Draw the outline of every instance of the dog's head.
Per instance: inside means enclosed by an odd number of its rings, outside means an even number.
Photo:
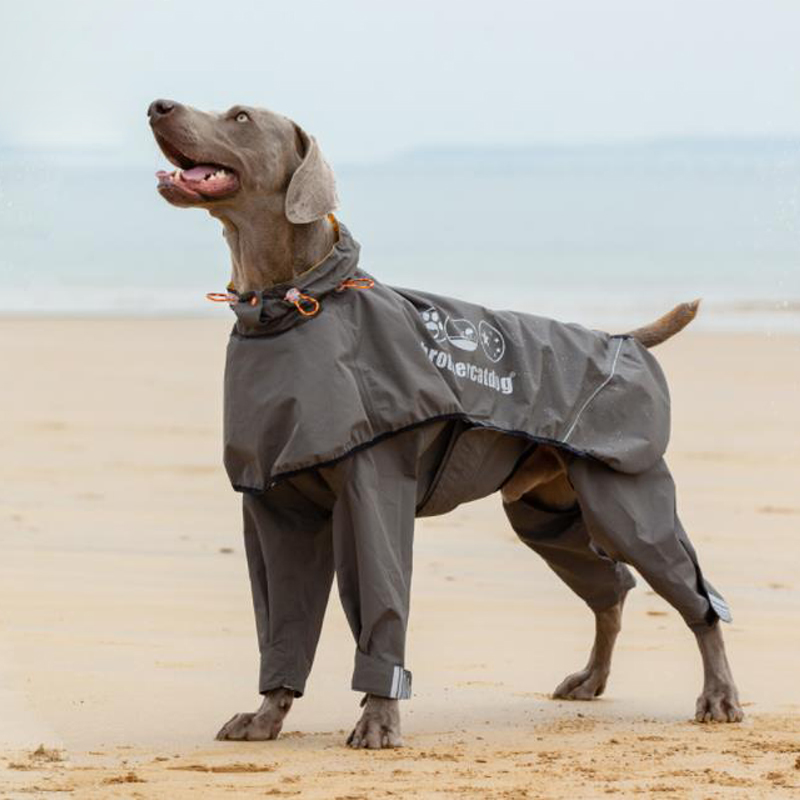
[[[245,214],[255,206],[275,207],[278,202],[289,221],[298,225],[321,219],[335,209],[337,202],[334,177],[314,138],[289,119],[265,109],[237,105],[222,113],[206,112],[169,100],[159,99],[149,105],[148,114],[151,128],[161,151],[177,169],[157,172],[159,193],[172,204],[183,207],[198,206],[215,213],[237,212]]]

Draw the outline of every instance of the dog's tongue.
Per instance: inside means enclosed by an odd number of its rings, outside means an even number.
[[[182,175],[185,180],[194,181],[202,181],[209,175],[214,174],[218,168],[211,165],[198,165],[187,170],[182,170]]]

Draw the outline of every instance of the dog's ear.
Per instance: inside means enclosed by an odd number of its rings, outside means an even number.
[[[295,128],[297,145],[302,161],[293,174],[286,193],[285,206],[286,217],[291,222],[297,224],[309,223],[323,218],[337,207],[338,201],[333,171],[324,158],[315,139],[295,124]]]

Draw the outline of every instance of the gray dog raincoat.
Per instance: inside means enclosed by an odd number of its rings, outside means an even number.
[[[298,281],[303,288],[266,290],[252,306],[249,295],[236,304],[237,322],[229,344],[225,382],[225,465],[235,489],[261,492],[289,474],[335,461],[382,438],[431,421],[453,418],[534,441],[557,444],[577,454],[593,456],[620,472],[638,473],[655,464],[665,451],[669,435],[669,402],[667,385],[656,359],[635,340],[527,314],[488,310],[475,304],[373,282],[372,288],[341,288],[343,283],[371,284],[374,280],[358,269],[359,246],[341,225],[339,241],[326,261]],[[319,312],[304,317],[304,303]]]
[[[636,340],[517,312],[494,311],[455,299],[386,286],[358,269],[359,247],[342,225],[337,244],[323,262],[297,278],[295,285],[230,297],[237,319],[228,347],[225,377],[224,462],[233,487],[245,493],[245,534],[262,659],[260,691],[286,685],[301,694],[311,665],[333,573],[357,644],[353,689],[390,697],[408,697],[412,680],[404,662],[414,516],[446,512],[460,503],[495,492],[537,443],[555,444],[571,455],[567,470],[580,504],[566,511],[539,510],[522,501],[505,506],[514,529],[596,611],[618,601],[635,582],[624,564],[631,564],[695,627],[730,617],[724,600],[703,577],[695,553],[675,513],[674,487],[663,459],[670,428],[668,389],[658,362]]]

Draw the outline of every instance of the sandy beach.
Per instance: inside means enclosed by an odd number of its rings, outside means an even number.
[[[342,745],[359,712],[359,697],[349,689],[354,644],[335,595],[331,599],[317,661],[305,697],[296,702],[278,742],[216,743],[212,737],[227,717],[256,707],[257,647],[240,527],[239,497],[230,489],[221,465],[221,397],[223,358],[230,318],[206,320],[0,320],[0,354],[4,366],[0,412],[0,798],[193,798],[289,796],[304,798],[575,798],[646,796],[665,798],[791,798],[800,792],[800,336],[686,332],[656,351],[673,387],[673,439],[667,456],[678,483],[680,511],[707,573],[731,603],[735,621],[724,630],[747,717],[741,725],[701,726],[690,722],[702,672],[693,639],[675,612],[641,582],[631,595],[606,697],[591,703],[553,702],[547,695],[566,674],[583,666],[592,639],[593,616],[512,533],[497,496],[418,523],[408,665],[414,674],[414,698],[403,704],[404,749],[354,753]]]

